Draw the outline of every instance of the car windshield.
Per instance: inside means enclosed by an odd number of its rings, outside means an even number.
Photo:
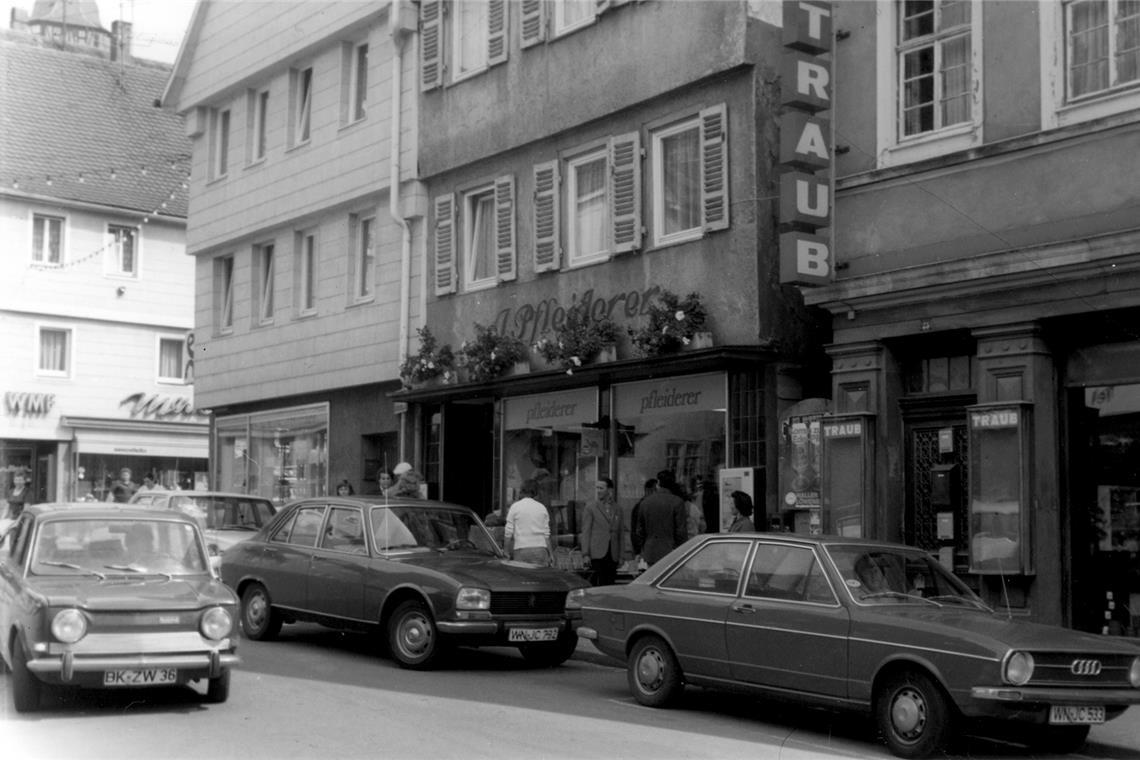
[[[970,607],[983,610],[989,609],[963,582],[947,570],[931,555],[915,549],[850,545],[828,545],[826,550],[835,564],[851,597],[857,602],[865,604],[908,604]]]
[[[467,511],[443,507],[421,507],[384,506],[371,509],[372,528],[375,545],[379,551],[406,550],[421,550],[476,551],[498,556],[497,546],[477,517]]]
[[[171,498],[170,506],[179,510],[197,520],[203,529],[256,531],[269,522],[276,511],[269,501],[231,496],[176,495]]]
[[[59,575],[156,574],[168,576],[201,574],[207,571],[208,566],[196,531],[192,525],[171,521],[86,518],[58,520],[45,523],[40,527],[33,546],[31,572],[37,575]]]

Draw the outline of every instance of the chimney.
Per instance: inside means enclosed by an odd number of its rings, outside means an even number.
[[[13,8],[10,14],[10,29],[14,30],[25,31],[29,31],[28,18],[28,14],[26,10]]]
[[[131,58],[132,28],[132,23],[120,20],[112,21],[112,38],[111,61],[120,60],[124,62],[129,62]]]

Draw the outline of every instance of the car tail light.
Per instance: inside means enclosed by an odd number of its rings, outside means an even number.
[[[82,639],[87,633],[87,620],[79,610],[72,608],[62,610],[55,615],[52,621],[51,630],[54,637],[59,641],[66,644],[72,644]]]
[[[565,609],[570,610],[580,610],[585,596],[585,588],[577,588],[568,592],[565,603]]]
[[[212,607],[203,614],[200,623],[200,630],[203,636],[212,640],[221,640],[231,633],[233,626],[233,619],[229,612],[221,607]]]
[[[486,589],[469,587],[461,587],[458,591],[456,597],[456,609],[461,610],[490,610],[490,591]]]
[[[1018,686],[1028,683],[1032,677],[1034,669],[1034,660],[1031,654],[1024,652],[1014,652],[1006,659],[1003,676],[1008,683]]]
[[[1129,681],[1133,687],[1140,688],[1140,657],[1136,657],[1132,661],[1129,673]]]

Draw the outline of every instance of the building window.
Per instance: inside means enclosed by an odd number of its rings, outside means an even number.
[[[275,246],[271,243],[254,246],[255,271],[256,275],[254,296],[255,300],[255,312],[258,324],[268,324],[272,322],[274,314],[275,260]]]
[[[112,272],[117,275],[132,277],[137,277],[138,273],[137,248],[138,228],[118,225],[108,225],[109,251],[112,261]]]
[[[375,216],[364,217],[357,215],[351,215],[350,222],[353,255],[351,273],[353,299],[358,302],[371,299],[374,295],[375,267],[376,254],[375,249]]]
[[[470,290],[493,285],[495,281],[495,252],[494,211],[495,203],[493,186],[486,186],[464,194],[462,211],[463,219],[464,279],[465,288]]]
[[[659,245],[701,237],[701,176],[700,125],[697,119],[693,119],[654,134],[652,145],[653,167],[653,213],[655,236],[655,244]]]
[[[368,84],[368,62],[369,44],[363,43],[354,45],[345,44],[344,49],[343,74],[343,99],[342,122],[348,124],[365,118]]]
[[[210,459],[214,482],[220,490],[235,491],[271,498],[278,505],[297,498],[328,495],[329,404],[318,404],[243,415],[217,418],[214,434],[214,448],[218,455]]]
[[[554,22],[554,34],[559,35],[567,33],[592,23],[595,17],[595,10],[597,6],[596,0],[554,0],[553,10]]]
[[[215,258],[214,263],[216,304],[215,309],[215,316],[218,333],[232,331],[234,320],[234,257],[231,255]]]
[[[1067,80],[1069,99],[1076,99],[1140,81],[1140,3],[1135,0],[1077,0],[1066,4]]]
[[[455,24],[453,32],[454,79],[460,79],[487,68],[488,63],[487,37],[488,33],[488,5],[486,0],[469,0],[453,5]]]
[[[158,373],[157,378],[159,382],[168,383],[181,383],[185,382],[184,367],[184,360],[186,349],[186,339],[159,338],[158,367]]]
[[[297,301],[297,311],[303,315],[315,313],[316,291],[317,245],[315,232],[308,232],[297,233],[297,252],[296,275],[295,280],[298,284]]]
[[[909,137],[972,121],[971,108],[972,63],[971,46],[971,0],[908,0],[900,4],[899,60],[901,136]]]
[[[291,86],[290,103],[291,123],[290,146],[296,146],[304,144],[310,140],[311,132],[312,89],[313,69],[309,67],[304,69],[292,70],[290,74]]]
[[[590,263],[607,258],[609,253],[609,205],[607,195],[607,154],[603,149],[569,161],[567,169],[567,190],[568,262],[571,267]]]
[[[269,97],[269,90],[250,91],[248,96],[249,114],[248,129],[247,162],[252,163],[263,160],[266,156],[267,148],[267,120]]]
[[[434,239],[435,293],[441,295],[456,292],[459,277],[457,261],[462,255],[463,284],[467,290],[491,287],[497,282],[516,279],[517,271],[515,197],[515,179],[512,174],[496,178],[491,184],[462,192],[457,202],[453,195],[440,196],[434,200]]]
[[[228,172],[228,161],[230,122],[230,109],[219,110],[215,109],[211,111],[210,138],[211,166],[211,181],[224,177]]]
[[[71,371],[71,330],[58,328],[44,328],[39,329],[39,354],[37,367],[39,376],[68,377]]]
[[[63,250],[64,218],[38,214],[33,214],[33,246],[32,257],[33,263],[42,265],[57,266],[63,264]]]
[[[427,90],[444,85],[444,71],[450,72],[450,81],[455,82],[483,71],[507,60],[507,38],[508,0],[465,0],[458,2],[439,0],[423,0],[420,4],[420,65],[421,89]],[[529,5],[541,6],[536,0]]]

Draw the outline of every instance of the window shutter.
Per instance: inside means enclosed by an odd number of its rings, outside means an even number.
[[[729,228],[729,205],[728,182],[729,177],[726,109],[724,103],[703,110],[700,114],[701,168],[702,192],[701,196],[702,210],[702,226],[705,231]]]
[[[641,247],[641,157],[639,132],[613,137],[610,144],[610,188],[611,216],[613,228],[613,252],[618,253],[636,250]]]
[[[558,160],[534,166],[534,251],[536,272],[557,271],[560,267],[559,222],[559,185]]]
[[[435,295],[444,295],[456,292],[457,278],[455,248],[455,203],[452,195],[438,196],[434,201],[435,223]]]
[[[545,0],[523,0],[521,11],[522,42],[520,46],[524,49],[542,42],[545,37]]]
[[[422,0],[420,7],[421,91],[427,91],[442,85],[442,6],[443,0]]]
[[[513,174],[496,179],[494,187],[497,273],[499,281],[515,280],[517,274],[516,257],[515,206],[515,182]]]
[[[489,0],[488,7],[488,65],[492,66],[506,61],[508,56],[507,39],[507,8],[505,0]]]

